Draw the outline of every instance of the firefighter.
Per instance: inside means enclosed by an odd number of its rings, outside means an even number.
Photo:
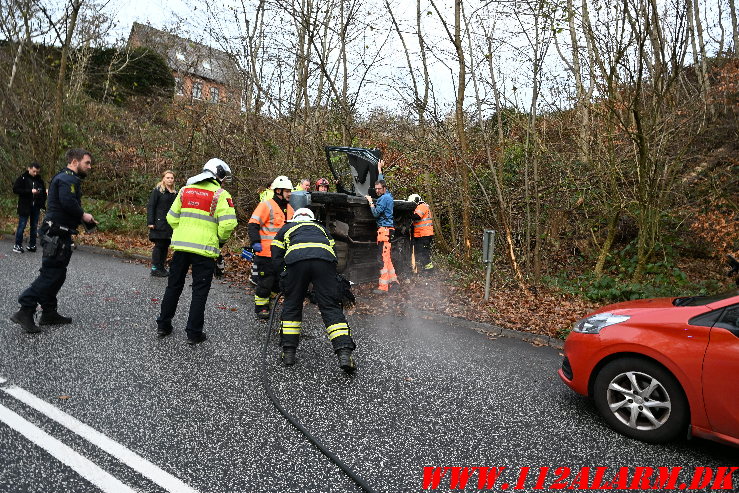
[[[237,224],[237,220],[232,199],[229,193],[221,187],[223,181],[230,178],[231,170],[224,161],[213,158],[205,164],[201,173],[188,179],[186,186],[181,189],[167,214],[167,220],[173,229],[171,247],[174,252],[170,267],[167,287],[162,301],[160,314],[157,320],[157,335],[161,338],[168,336],[173,331],[172,322],[180,296],[184,287],[188,269],[192,266],[192,296],[186,328],[187,344],[194,345],[203,342],[207,337],[203,330],[205,307],[216,267],[216,261],[223,245],[230,237]]]
[[[293,210],[289,203],[290,196],[293,188],[291,181],[285,176],[278,176],[272,183],[270,187],[274,194],[272,198],[260,202],[254,211],[249,221],[248,232],[252,250],[255,254],[254,260],[257,270],[258,278],[255,290],[255,312],[258,318],[268,320],[270,315],[270,299],[276,296],[279,291],[279,275],[273,268],[271,260],[271,244],[276,234],[286,221],[292,218]]]
[[[382,171],[383,160],[379,160],[378,165],[379,175],[374,187],[377,198],[376,204],[370,195],[365,196],[370,206],[372,214],[376,218],[377,228],[377,242],[379,249],[379,254],[382,260],[382,266],[377,288],[372,292],[378,294],[386,294],[389,290],[390,284],[399,282],[398,281],[392,261],[391,256],[391,242],[394,232],[394,219],[393,212],[394,200],[386,185]]]
[[[328,192],[329,190],[329,181],[325,178],[320,178],[316,181],[315,186],[315,190],[319,192]]]
[[[430,274],[433,270],[434,266],[431,260],[431,251],[434,233],[431,212],[429,207],[418,194],[412,194],[408,197],[407,201],[417,204],[412,217],[413,221],[413,246],[415,255],[416,265],[421,265],[423,273]]]
[[[287,367],[294,364],[301,330],[303,303],[309,284],[312,283],[314,296],[326,328],[326,333],[333,346],[340,367],[347,372],[353,372],[356,367],[352,355],[355,345],[342,308],[340,281],[336,271],[337,260],[333,247],[334,241],[324,226],[314,220],[314,215],[309,208],[300,208],[295,213],[292,219],[282,226],[275,237],[271,247],[272,260],[275,271],[280,273],[281,284],[283,288],[284,302],[281,319],[281,344],[283,362]]]

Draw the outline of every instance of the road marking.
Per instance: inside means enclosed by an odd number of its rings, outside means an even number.
[[[7,379],[1,376],[0,377],[0,384],[3,384],[7,382]]]
[[[119,460],[153,482],[170,492],[183,493],[197,493],[197,491],[179,479],[173,476],[129,449],[94,429],[25,390],[16,386],[10,386],[1,390],[45,415],[88,441]]]
[[[11,410],[4,406],[0,405],[0,420],[38,446],[46,451],[55,458],[75,471],[81,476],[104,492],[116,493],[118,492],[137,493],[132,489],[68,446],[61,442]]]

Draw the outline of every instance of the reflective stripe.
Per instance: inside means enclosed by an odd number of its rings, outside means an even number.
[[[268,305],[270,300],[269,298],[263,298],[256,295],[255,294],[254,300],[255,298],[255,304],[258,306]]]
[[[330,252],[334,257],[336,256],[334,252],[332,247],[328,245],[320,243],[302,243],[288,247],[287,251],[284,256],[287,257],[292,251],[305,248],[322,248]]]
[[[212,217],[207,215],[203,215],[191,212],[182,212],[181,211],[180,216],[186,218],[191,218],[203,220],[209,222],[214,223],[217,221]]]
[[[427,219],[429,220],[423,220],[416,222],[413,223],[414,227],[421,227],[432,226],[433,223],[431,219]]]
[[[176,213],[174,212],[170,209],[167,214],[173,217],[178,218],[180,217],[180,213]]]
[[[211,203],[209,214],[211,217],[215,214],[217,207],[218,202],[221,195],[225,190],[221,188],[220,188],[215,191],[215,192],[212,198]]]
[[[277,232],[281,229],[280,227],[264,226],[260,229],[263,231],[276,233]]]
[[[277,247],[283,249],[283,251],[285,247],[283,243],[284,242],[282,242],[278,240],[273,240],[272,245],[273,247]]]
[[[326,332],[330,341],[336,338],[344,335],[349,336],[350,334],[350,330],[348,324],[343,322],[326,327]]]
[[[250,219],[256,219],[254,220],[260,221],[260,216],[254,215],[252,215]]]
[[[300,335],[301,331],[301,327],[302,321],[282,321],[281,324],[282,333],[288,335]]]
[[[193,248],[217,254],[221,251],[217,248],[213,247],[209,245],[205,245],[196,243],[180,241],[172,241],[171,244],[172,247],[180,247]]]
[[[227,215],[220,216],[217,218],[217,222],[219,222],[229,220],[236,220],[237,218],[235,214],[231,214]]]

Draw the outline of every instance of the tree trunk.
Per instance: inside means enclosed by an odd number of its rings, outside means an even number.
[[[72,37],[76,26],[77,17],[84,0],[72,0],[70,6],[71,10],[67,27],[66,35],[64,43],[62,47],[60,65],[55,92],[54,117],[52,124],[52,131],[49,151],[50,155],[46,157],[51,162],[55,162],[57,154],[59,150],[59,136],[62,117],[64,98],[64,86],[67,64]]]

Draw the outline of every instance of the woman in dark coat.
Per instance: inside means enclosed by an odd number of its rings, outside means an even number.
[[[169,225],[166,218],[168,212],[177,195],[174,185],[174,173],[170,170],[166,170],[163,174],[161,180],[152,191],[149,200],[147,210],[147,222],[149,230],[149,238],[153,243],[151,275],[158,277],[165,277],[169,274],[164,265],[167,258],[168,249],[171,241],[172,229]]]

